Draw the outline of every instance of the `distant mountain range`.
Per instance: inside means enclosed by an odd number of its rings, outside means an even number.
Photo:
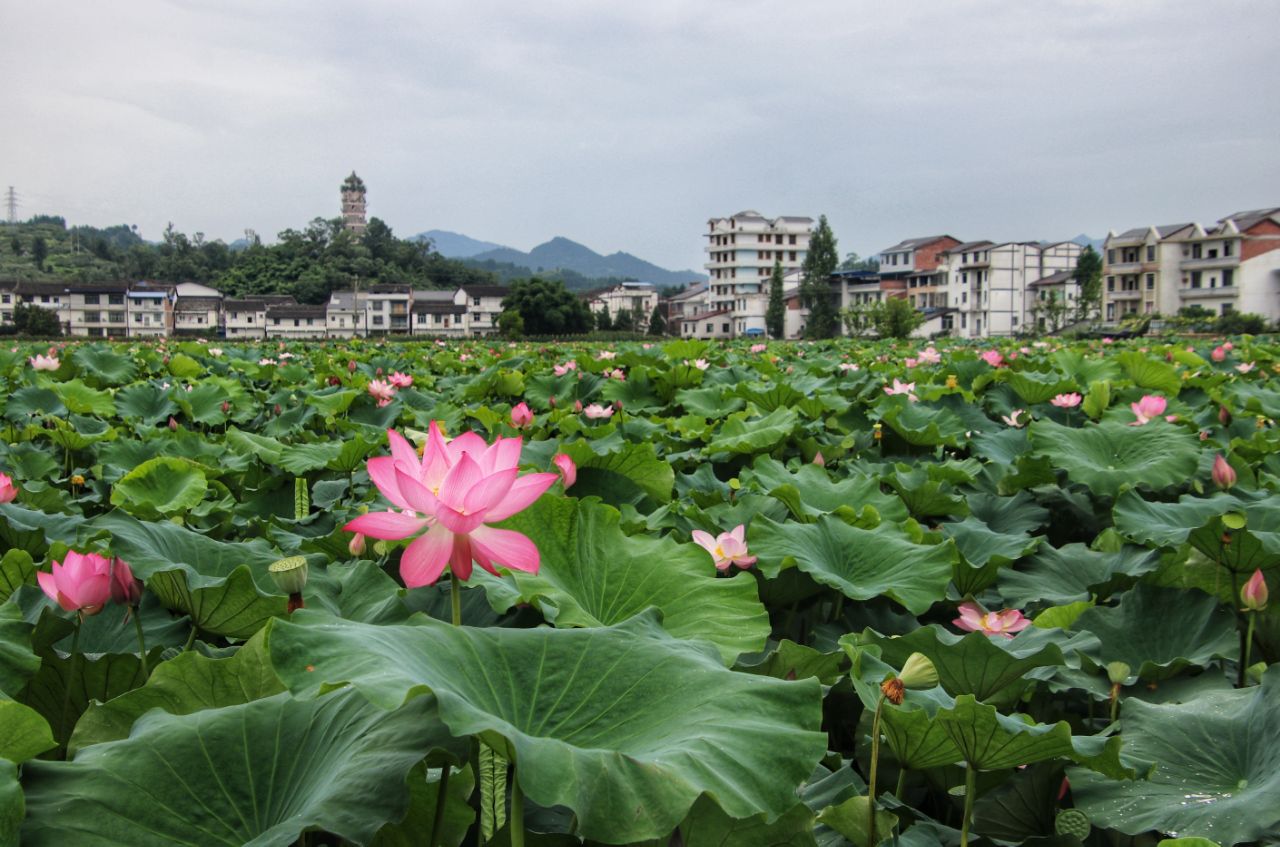
[[[657,286],[682,285],[695,280],[706,280],[706,274],[691,270],[668,270],[625,252],[602,255],[583,245],[563,237],[556,237],[525,252],[447,231],[431,230],[413,237],[420,240],[430,239],[438,252],[448,258],[466,259],[470,261],[508,263],[526,268],[535,273],[557,270],[569,270],[586,277],[601,279],[634,279],[652,283]]]
[[[1082,246],[1092,246],[1095,251],[1101,253],[1105,242],[1105,238],[1091,238],[1085,234],[1081,234],[1069,240]]]

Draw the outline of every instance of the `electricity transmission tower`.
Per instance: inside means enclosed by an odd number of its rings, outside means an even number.
[[[18,198],[14,187],[9,185],[6,197],[7,213],[7,223],[12,224],[17,223],[17,216]]]

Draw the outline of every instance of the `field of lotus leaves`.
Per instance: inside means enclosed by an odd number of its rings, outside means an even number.
[[[778,845],[1230,845],[1280,842],[1280,613],[1267,594],[1280,589],[1280,344],[1249,338],[1111,342],[715,344],[692,341],[566,344],[340,342],[246,346],[219,342],[17,344],[1,351],[0,559],[0,845],[626,844],[743,847]]]

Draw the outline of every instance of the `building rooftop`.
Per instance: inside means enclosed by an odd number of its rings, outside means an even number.
[[[175,307],[175,311],[188,312],[198,312],[218,309],[222,302],[221,298],[207,297],[180,296],[177,300]]]
[[[272,305],[267,308],[267,318],[324,318],[326,314],[326,306],[322,304],[318,305]]]
[[[465,306],[456,304],[451,301],[415,301],[411,308],[411,312],[417,314],[446,314],[459,315],[464,314],[467,310]]]
[[[1072,281],[1074,277],[1074,270],[1066,270],[1055,273],[1032,282],[1028,283],[1028,287],[1038,287],[1052,285],[1063,284]]]
[[[416,289],[412,291],[412,298],[415,303],[420,302],[452,302],[456,292],[454,289],[442,290],[432,289],[418,290]]]
[[[913,250],[931,244],[940,240],[947,239],[958,240],[951,236],[947,235],[938,235],[934,236],[906,239],[893,246],[879,252],[882,253],[897,252],[907,250]]]
[[[504,298],[510,293],[510,289],[504,286],[488,285],[464,285],[462,288],[466,295],[472,297],[500,297]]]
[[[969,252],[983,248],[996,246],[994,242],[987,240],[972,241],[965,242],[950,248],[946,252],[951,254]]]

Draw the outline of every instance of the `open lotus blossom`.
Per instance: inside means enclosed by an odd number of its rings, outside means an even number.
[[[517,428],[523,428],[529,426],[535,417],[526,403],[522,401],[511,409],[510,418],[512,425]]]
[[[1228,489],[1235,485],[1237,478],[1237,473],[1225,459],[1220,452],[1215,458],[1211,473],[1212,480],[1219,488]]]
[[[757,557],[747,555],[748,551],[745,541],[745,525],[740,524],[731,531],[722,533],[714,537],[702,530],[694,530],[691,535],[693,541],[706,550],[712,556],[716,569],[725,570],[731,565],[736,565],[743,569],[749,567],[757,561]]]
[[[613,351],[605,351],[601,351],[597,357],[596,356],[597,360],[611,360],[617,357],[617,353]]]
[[[1144,425],[1164,414],[1167,407],[1167,399],[1157,395],[1145,395],[1137,402],[1130,404],[1131,409],[1137,419],[1129,425],[1131,426]],[[1171,422],[1175,420],[1176,416],[1170,415],[1165,418]]]
[[[1219,347],[1215,347],[1210,356],[1212,361],[1216,363],[1223,362],[1227,357],[1227,350],[1220,346]]]
[[[561,453],[554,455],[552,462],[555,467],[559,470],[564,486],[566,490],[572,486],[576,481],[576,465],[568,455]]]
[[[471,431],[446,442],[437,422],[432,421],[421,459],[412,445],[397,432],[388,431],[392,455],[370,459],[366,465],[371,481],[395,508],[361,515],[344,526],[344,530],[391,541],[417,536],[403,552],[400,567],[401,577],[409,588],[435,583],[447,566],[458,579],[465,581],[471,577],[473,562],[497,576],[496,565],[536,573],[541,561],[535,544],[521,533],[486,525],[505,519],[529,506],[557,480],[556,473],[534,473],[518,476],[522,438],[497,438],[491,445]]]
[[[750,345],[749,351],[754,354],[758,354],[767,350],[767,344],[761,343]]]
[[[1024,617],[1020,611],[1007,609],[997,612],[988,612],[976,602],[964,602],[959,607],[960,616],[953,621],[954,625],[963,630],[985,633],[989,636],[998,636],[1011,639],[1015,634],[1031,625],[1030,619]]]
[[[56,371],[60,366],[60,360],[55,356],[51,354],[47,356],[40,354],[29,359],[31,366],[38,371]]]
[[[910,369],[916,367],[918,363],[918,359],[911,357],[906,357],[904,360],[904,364],[906,368]]]
[[[278,364],[277,360],[273,358],[266,357],[259,359],[258,366],[272,366]]]
[[[374,379],[370,381],[367,389],[369,394],[376,399],[378,407],[383,407],[389,404],[395,395],[397,390],[391,383],[385,380]]]
[[[217,358],[223,356],[223,349],[216,347],[210,347],[206,350],[210,356]]]
[[[412,387],[414,381],[412,376],[396,371],[391,374],[386,381],[396,388],[400,389]]]
[[[1051,405],[1061,408],[1073,408],[1080,405],[1082,401],[1082,396],[1078,393],[1073,392],[1055,395],[1050,401]]]
[[[1251,611],[1255,612],[1265,610],[1269,598],[1268,589],[1261,569],[1256,569],[1254,573],[1242,588],[1241,593],[1242,606],[1245,611]]]
[[[11,477],[4,473],[0,473],[0,503],[8,503],[13,501],[17,497],[18,490]]]
[[[846,362],[840,364],[839,367],[840,371],[845,372],[855,372],[860,370],[859,364]]]
[[[553,368],[554,375],[561,376],[569,372],[577,369],[577,363],[573,359],[562,364],[555,365]]]
[[[605,406],[594,403],[586,406],[583,411],[588,419],[608,419],[613,415],[614,411],[613,407]]]
[[[1004,423],[1011,427],[1019,428],[1025,425],[1028,421],[1020,417],[1028,414],[1025,409],[1015,409],[1010,414],[1001,416]]]
[[[993,349],[984,351],[981,355],[982,360],[993,367],[1000,367],[1005,364],[1004,357],[999,351]]]
[[[921,351],[917,357],[918,361],[922,364],[938,364],[941,359],[941,355],[934,347],[930,346]]]
[[[710,366],[708,360],[699,358],[694,360],[692,364],[696,368],[703,371],[707,370]]]
[[[918,399],[914,393],[915,383],[902,383],[896,378],[894,378],[892,385],[883,387],[886,395],[906,395],[912,402],[916,402]]]
[[[43,592],[67,611],[77,611],[86,616],[98,613],[112,597],[111,560],[96,553],[80,553],[69,550],[61,563],[54,561],[50,572],[37,572],[37,580]]]
[[[1256,363],[1252,362],[1237,364],[1235,369],[1240,373],[1245,374],[1252,372],[1256,367]]]
[[[616,368],[611,370],[605,370],[602,375],[608,378],[620,381],[625,381],[626,375],[624,370],[620,368]]]

